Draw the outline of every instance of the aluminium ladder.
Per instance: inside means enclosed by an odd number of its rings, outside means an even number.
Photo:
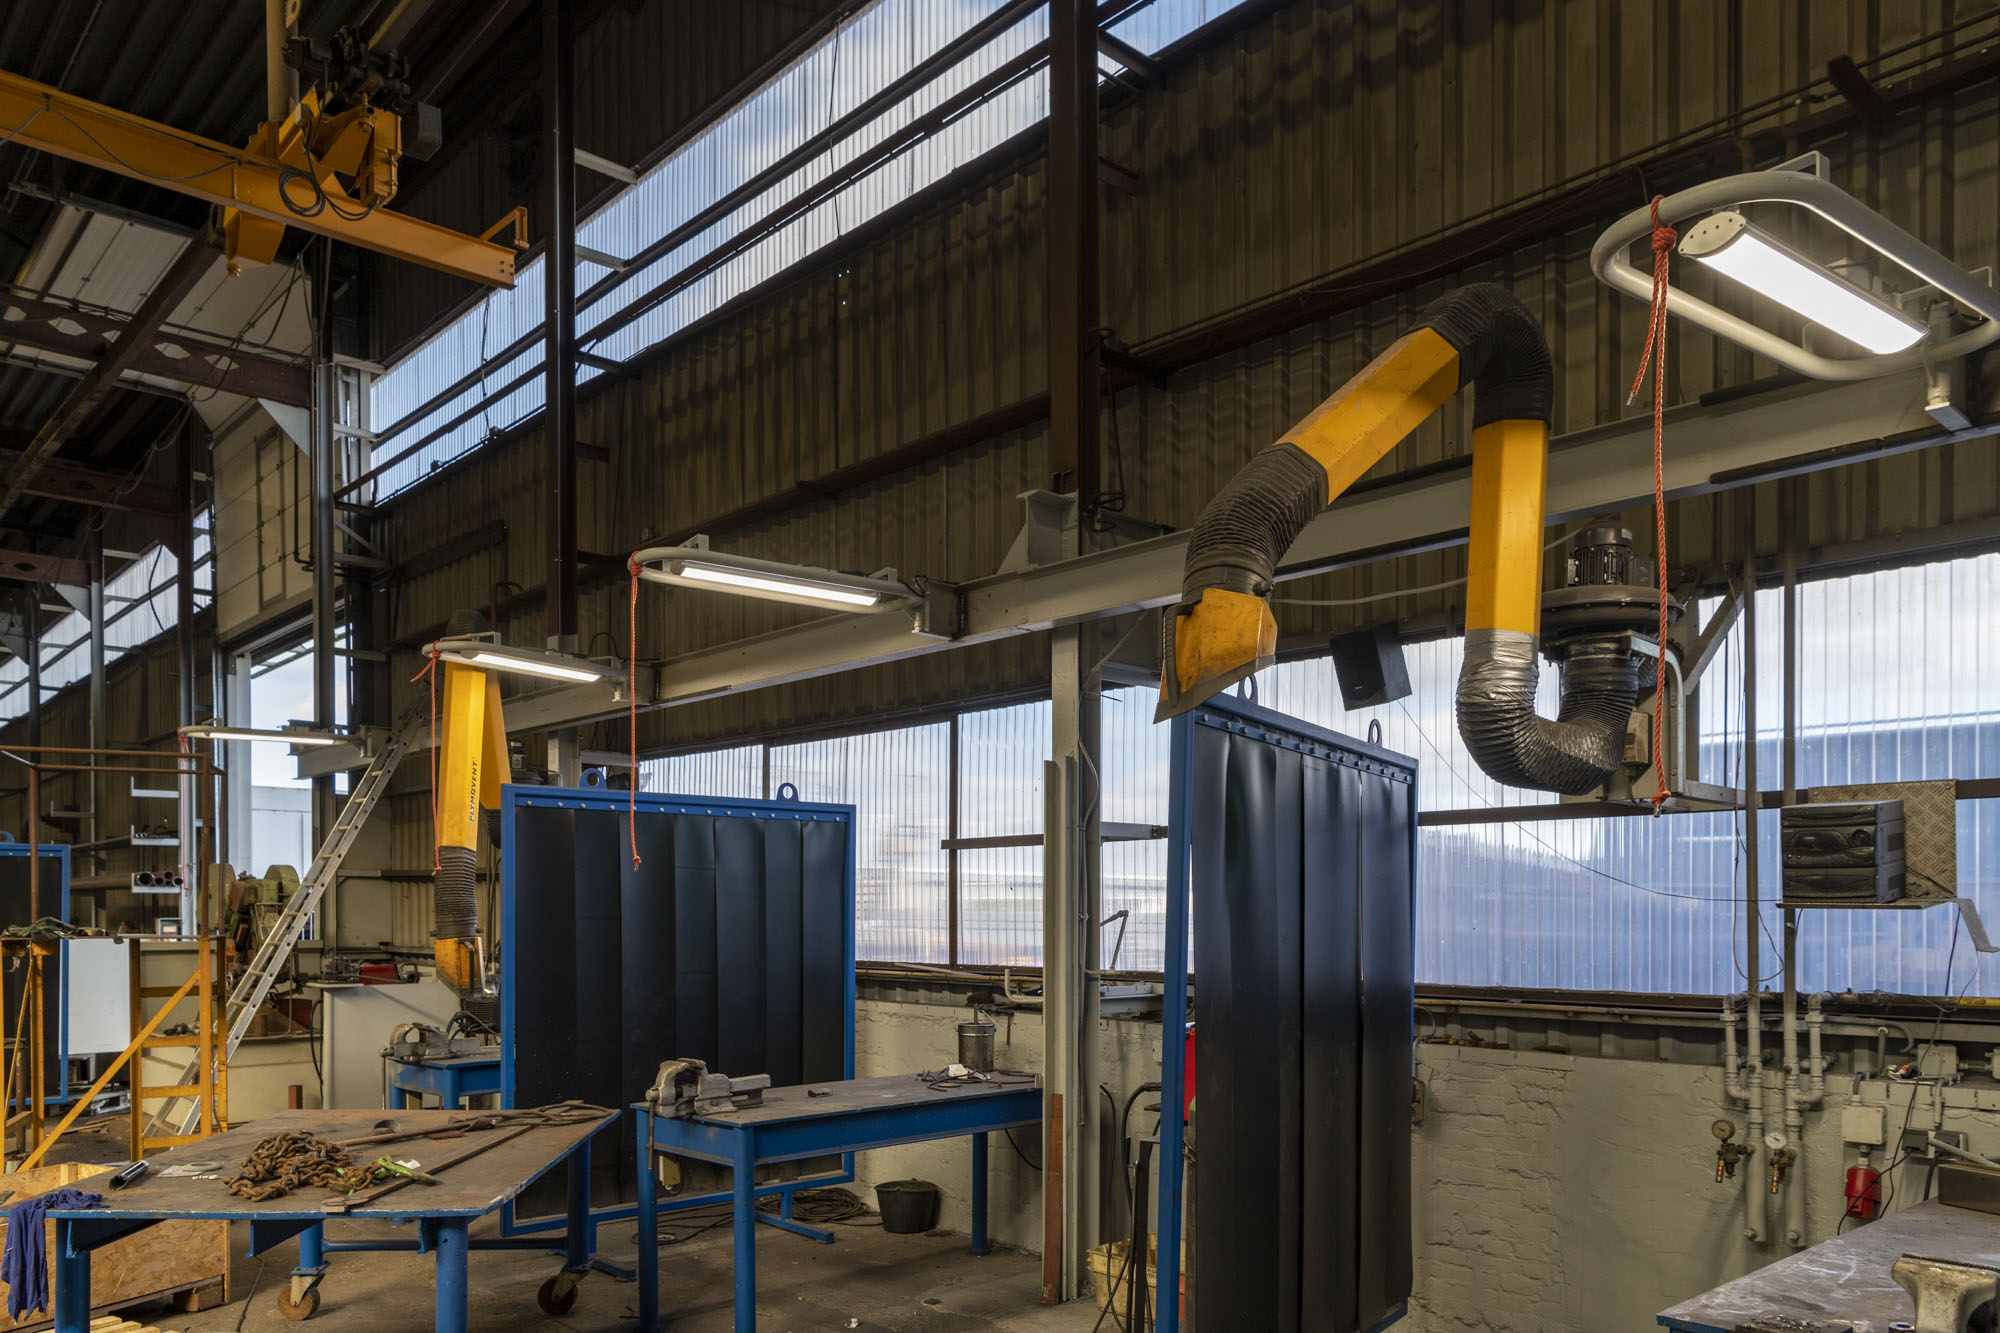
[[[417,723],[409,722],[394,731],[369,764],[353,788],[305,876],[258,947],[241,978],[230,991],[226,1008],[226,1032],[218,1054],[225,1063],[234,1053],[303,934],[318,903],[331,886],[347,854],[411,745]],[[192,1097],[169,1102],[157,1115],[157,1122],[170,1126],[173,1133],[184,1134],[201,1109]],[[179,1081],[183,1086],[199,1083],[200,1059],[189,1064]]]

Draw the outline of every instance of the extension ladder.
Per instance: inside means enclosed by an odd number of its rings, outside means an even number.
[[[357,781],[311,865],[228,996],[222,1054],[225,1060],[233,1055],[302,936],[318,903],[333,883],[345,857],[412,743],[416,724],[407,722],[393,733]],[[163,1106],[158,1118],[179,1133],[187,1133],[201,1106],[191,1098]],[[180,1085],[198,1083],[199,1059],[184,1072]]]

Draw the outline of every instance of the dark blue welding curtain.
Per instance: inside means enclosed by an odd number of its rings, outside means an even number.
[[[1204,714],[1194,728],[1191,843],[1197,1041],[1196,1280],[1204,1309],[1226,1308],[1230,1328],[1273,1330],[1370,1330],[1397,1315],[1411,1291],[1410,1148],[1414,764],[1270,713],[1261,727],[1226,729]],[[1284,737],[1274,722],[1297,725],[1301,735]]]
[[[514,814],[514,928],[503,985],[513,989],[514,1104],[528,1106],[572,1098],[620,1108],[642,1099],[663,1059],[692,1057],[730,1075],[768,1073],[777,1086],[840,1079],[845,1058],[845,895],[851,824],[839,822],[638,812],[636,831],[642,866],[632,867],[624,812],[521,807]],[[600,1203],[633,1198],[635,1155],[630,1117],[623,1118],[615,1152],[608,1132],[592,1155],[593,1198]],[[563,1183],[557,1178],[522,1206],[523,1214],[560,1210]]]

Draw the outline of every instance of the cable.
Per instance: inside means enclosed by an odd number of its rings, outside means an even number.
[[[1013,1129],[1007,1128],[1004,1132],[1011,1148],[1024,1164],[1034,1171],[1039,1172],[1043,1170],[1042,1165],[1029,1157],[1015,1138]]]

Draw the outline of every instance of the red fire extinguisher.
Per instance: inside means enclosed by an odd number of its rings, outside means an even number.
[[[1845,1190],[1847,1216],[1861,1220],[1871,1220],[1876,1217],[1880,1206],[1880,1174],[1863,1160],[1863,1164],[1850,1167],[1847,1173]]]

